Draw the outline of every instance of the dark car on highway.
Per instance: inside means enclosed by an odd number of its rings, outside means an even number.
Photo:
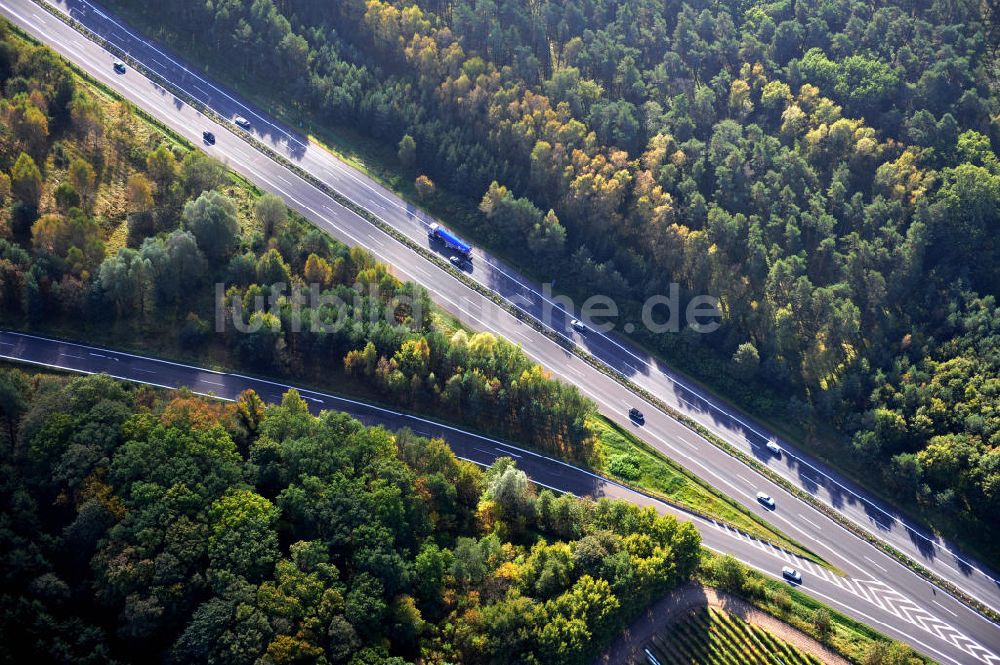
[[[208,131],[203,131],[203,140],[206,145],[215,145],[216,139],[213,133]]]
[[[119,74],[126,74],[126,65],[121,61],[115,61],[113,67],[115,72]]]
[[[629,418],[634,422],[638,424],[644,424],[645,420],[644,415],[639,409],[632,407],[629,412]]]

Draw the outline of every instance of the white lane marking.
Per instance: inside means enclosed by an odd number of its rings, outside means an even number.
[[[66,346],[71,346],[88,351],[99,350],[127,357],[189,369],[205,373],[211,373],[221,376],[225,373],[216,370],[212,370],[178,362],[146,356],[142,356],[122,351],[112,351],[98,347],[54,339],[23,332],[4,331],[3,334],[20,337],[38,340],[50,344],[60,344]],[[91,355],[102,357],[109,357],[99,354],[91,353]]]
[[[424,276],[425,278],[432,279],[431,275],[419,264],[412,266],[412,269],[417,272]]]
[[[940,657],[956,665],[964,665],[958,661],[916,637],[890,624],[860,610],[855,606],[840,601],[824,593],[810,587],[810,593],[821,598],[829,604],[838,606],[850,613],[855,613],[861,616],[868,623],[881,626],[887,630],[894,631],[904,636],[908,639]],[[736,557],[744,563],[760,571],[764,574],[779,580],[783,579],[780,575],[743,560]],[[709,545],[702,545],[705,547],[719,553],[726,553]]]
[[[940,603],[935,600],[931,599],[932,604],[933,603],[953,616],[957,618],[958,614],[954,612]]]
[[[157,374],[157,372],[153,370],[149,370],[141,368],[133,367],[132,370],[135,371],[150,374]]]
[[[821,529],[822,527],[812,520],[806,517],[801,513],[797,515],[803,520],[811,525],[815,528],[817,529]]]
[[[226,385],[225,384],[217,382],[210,381],[205,379],[198,379],[198,382],[207,384],[220,386],[224,387]]]
[[[71,354],[60,352],[59,355],[61,356],[68,357],[76,359],[84,360],[85,358],[82,356]]]
[[[697,450],[697,446],[694,444],[688,441],[682,437],[675,437],[677,441],[678,441],[684,444],[693,449]]]
[[[116,26],[123,29],[125,33],[145,44],[158,53],[162,53],[157,47],[127,30],[116,21],[88,3],[84,2],[94,10],[95,14],[104,18]],[[218,88],[203,79],[195,73],[190,71],[184,66],[170,58],[166,56],[168,60],[183,68],[185,72],[190,74],[199,80],[204,82],[217,90]],[[294,139],[301,147],[306,147],[305,145],[277,126],[263,118],[261,118],[263,120],[277,129],[286,136],[288,141],[290,142]],[[255,116],[259,118],[260,116],[244,105],[238,100],[233,98],[219,89],[219,92],[239,105]],[[351,170],[347,169],[347,173],[348,177],[357,181],[362,181],[360,174],[356,174]],[[672,377],[668,376],[666,377],[680,387],[693,393],[691,389],[676,380]],[[613,340],[608,340],[621,348],[634,357],[638,357],[627,349],[626,349]],[[723,414],[728,415],[724,410],[720,409],[714,405],[710,405],[715,408],[723,413]],[[380,197],[386,198],[381,193],[376,190]],[[399,207],[398,204],[393,201],[392,202],[395,206]],[[738,422],[740,420],[729,416]],[[644,364],[648,364],[643,361]]]
[[[146,381],[132,377],[122,376],[105,372],[96,372],[88,370],[67,367],[46,362],[33,360],[15,356],[0,355],[0,357],[11,361],[62,370],[67,370],[87,375],[102,374],[121,381],[141,384],[160,388],[173,391],[178,389],[174,386]],[[191,390],[191,392],[197,395],[232,402],[236,400]]]
[[[864,559],[865,559],[870,563],[880,569],[884,572],[888,572],[886,568],[879,564],[877,562],[865,555],[862,555]]]
[[[686,437],[682,436],[678,434],[676,438],[683,441],[689,445],[693,447],[698,447],[698,441],[691,441]]]
[[[442,294],[438,294],[438,297],[443,300],[447,302],[457,309],[460,309],[457,303],[449,297]]]
[[[197,85],[196,84],[192,84],[192,88],[193,87],[207,97],[210,97],[210,94],[206,91]]]

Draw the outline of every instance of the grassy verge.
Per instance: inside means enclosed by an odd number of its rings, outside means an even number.
[[[713,519],[718,519],[754,537],[770,542],[827,567],[828,563],[799,543],[784,534],[699,478],[691,474],[616,424],[603,417],[596,417],[589,423],[599,436],[602,465],[598,472],[619,482],[689,511]]]

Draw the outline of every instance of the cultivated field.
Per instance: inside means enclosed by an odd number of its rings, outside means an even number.
[[[750,665],[754,664],[769,665],[780,663],[787,665],[821,665],[821,661],[814,657],[773,636],[764,630],[714,608],[703,608],[689,614],[684,618],[667,626],[653,637],[648,644],[633,655],[632,663],[647,665]]]

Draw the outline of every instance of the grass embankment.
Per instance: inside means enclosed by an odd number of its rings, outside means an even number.
[[[699,478],[689,473],[630,433],[603,417],[595,417],[590,424],[599,435],[602,461],[601,473],[622,483],[707,517],[718,519],[753,536],[783,547],[822,565],[829,566],[825,561]]]
[[[820,660],[775,637],[766,631],[725,612],[709,607],[694,611],[653,636],[647,648],[661,664],[671,664],[728,665],[734,663],[749,665],[767,665],[778,662],[790,665],[822,665]]]

